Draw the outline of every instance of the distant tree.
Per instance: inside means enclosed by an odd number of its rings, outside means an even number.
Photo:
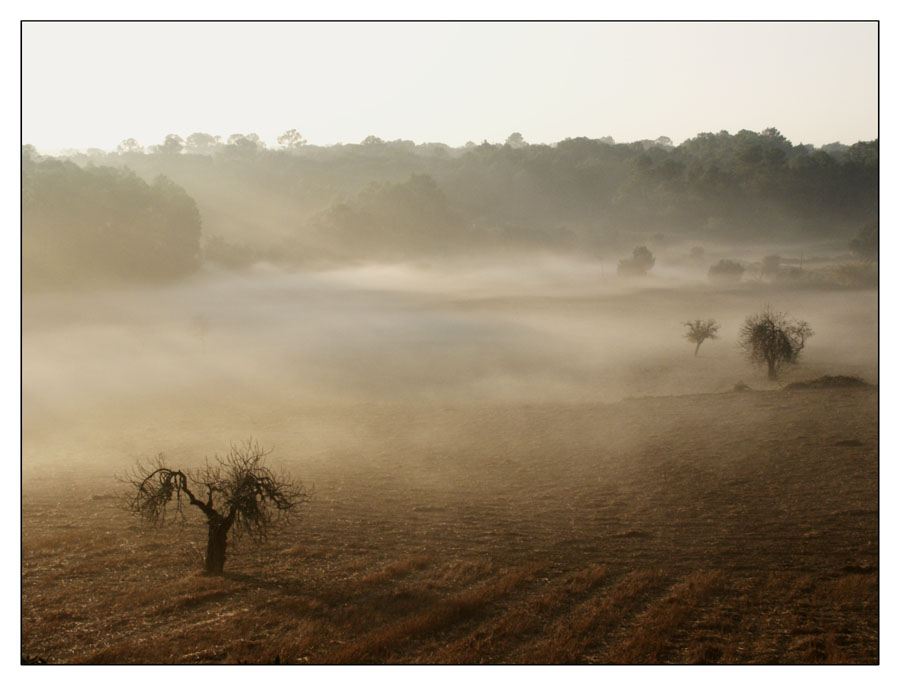
[[[739,263],[731,260],[723,259],[711,266],[708,273],[710,280],[717,282],[739,282],[745,270],[745,268]]]
[[[256,540],[265,540],[273,528],[283,523],[310,499],[308,492],[284,473],[274,473],[265,463],[268,453],[252,440],[231,448],[225,458],[218,458],[196,471],[183,471],[171,468],[161,454],[149,467],[138,463],[124,480],[128,487],[127,508],[149,524],[163,525],[171,510],[174,519],[184,519],[183,506],[185,502],[199,509],[207,519],[208,536],[205,569],[207,574],[219,575],[223,573],[229,532],[234,529],[236,535],[245,534]]]
[[[840,161],[850,146],[838,142],[834,142],[822,146],[821,150],[825,152],[839,161]]]
[[[751,363],[766,364],[769,380],[776,380],[779,369],[785,364],[795,364],[805,345],[806,340],[813,335],[813,331],[805,321],[788,320],[784,314],[772,311],[768,306],[763,312],[747,317],[740,333],[740,344]]]
[[[377,145],[384,145],[384,140],[378,137],[373,135],[369,135],[360,144],[368,146]]]
[[[230,135],[227,140],[226,152],[233,157],[238,158],[249,158],[264,149],[264,145],[256,133],[245,134],[236,133]]]
[[[856,165],[878,169],[879,157],[879,143],[877,139],[876,140],[867,142],[860,141],[849,147],[845,152],[843,161]]]
[[[762,136],[771,140],[778,143],[784,143],[787,141],[778,129],[774,127],[770,127],[765,129],[761,133]]]
[[[155,151],[164,154],[177,154],[181,153],[184,147],[184,140],[176,134],[168,134],[165,139],[162,145],[155,147]]]
[[[878,261],[879,231],[879,226],[877,220],[864,226],[859,230],[857,234],[849,243],[849,248],[854,255],[867,262]]]
[[[623,259],[618,262],[617,274],[621,276],[643,276],[652,268],[655,263],[655,259],[649,249],[644,246],[639,246],[634,248],[631,258]]]
[[[203,154],[212,151],[221,140],[221,136],[214,136],[206,133],[196,132],[189,135],[185,142],[185,146],[188,151],[198,154]]]
[[[708,339],[712,340],[717,338],[717,333],[720,326],[714,319],[702,320],[697,319],[692,322],[685,322],[684,326],[688,328],[685,338],[691,342],[696,344],[694,355],[697,356],[701,343]]]
[[[39,160],[40,156],[35,146],[31,144],[26,144],[21,146],[21,154],[23,162],[34,162]]]
[[[307,144],[306,139],[295,129],[290,129],[277,138],[277,143],[286,149],[297,149]]]
[[[124,140],[118,145],[117,150],[120,154],[138,153],[142,153],[144,150],[135,138],[129,138]]]
[[[527,144],[523,136],[520,132],[514,132],[508,136],[505,144],[515,149],[523,148],[527,146]]]

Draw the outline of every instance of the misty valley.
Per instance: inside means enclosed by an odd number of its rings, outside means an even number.
[[[30,145],[22,152],[22,656],[29,663],[401,664],[878,663],[878,141],[805,147],[769,130],[701,134],[677,146],[664,137],[630,143],[581,138],[534,146],[515,132],[502,144],[450,146],[368,138],[358,145],[312,146],[292,129],[270,150],[253,134],[172,136],[147,149],[131,138],[117,149],[43,155]],[[209,565],[214,528],[224,521],[220,565]]]

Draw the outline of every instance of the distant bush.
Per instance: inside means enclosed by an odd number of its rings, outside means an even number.
[[[617,275],[629,277],[645,275],[655,264],[655,259],[649,249],[644,246],[639,246],[634,248],[631,258],[627,258],[619,261],[617,271]]]
[[[730,260],[722,259],[716,264],[711,266],[708,273],[710,280],[717,282],[728,282],[735,283],[740,281],[745,269],[740,263]]]

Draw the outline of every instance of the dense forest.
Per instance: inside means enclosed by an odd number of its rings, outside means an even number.
[[[822,146],[794,145],[772,127],[761,132],[702,133],[676,146],[666,137],[623,144],[609,139],[570,138],[551,145],[530,145],[516,132],[504,144],[470,143],[462,147],[369,137],[358,145],[310,146],[294,129],[280,137],[278,149],[267,148],[255,134],[234,134],[225,141],[211,134],[169,135],[161,144],[145,149],[131,138],[114,151],[71,152],[59,158],[42,158],[31,145],[23,148],[23,256],[26,289],[32,283],[66,284],[86,279],[164,279],[190,273],[205,259],[234,267],[260,259],[290,264],[367,259],[385,260],[530,249],[591,255],[614,248],[623,253],[654,235],[668,240],[767,243],[831,240],[872,252],[877,244],[879,141]]]

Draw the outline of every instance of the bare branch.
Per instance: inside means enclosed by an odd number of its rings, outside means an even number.
[[[176,519],[185,517],[181,506],[185,501],[201,510],[207,517],[210,536],[207,560],[207,571],[221,573],[227,536],[231,530],[258,540],[266,539],[274,525],[285,523],[311,497],[304,487],[283,472],[275,473],[264,463],[269,453],[252,440],[232,446],[224,458],[207,459],[203,467],[195,471],[185,472],[170,468],[161,454],[148,466],[139,463],[123,481],[129,486],[128,509],[149,523],[164,524],[169,511],[173,512]],[[206,500],[196,498],[189,484]]]

